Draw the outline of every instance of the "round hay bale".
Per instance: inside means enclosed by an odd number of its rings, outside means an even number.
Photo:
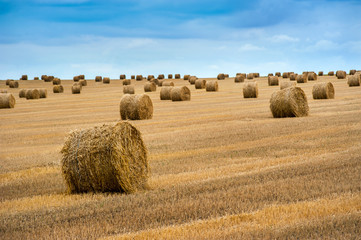
[[[243,87],[243,94],[244,98],[257,98],[258,96],[258,86],[257,82],[246,82]]]
[[[308,73],[308,80],[313,81],[313,80],[317,80],[317,74],[315,72],[312,72]]]
[[[293,117],[299,117],[308,116],[309,109],[306,96],[304,92],[301,88],[297,87],[292,87],[290,88],[286,88],[273,93],[270,99],[270,107],[272,114],[274,118]]]
[[[7,87],[11,81],[15,81],[12,79],[7,79],[6,82]]]
[[[47,89],[43,88],[39,88],[41,89],[37,89],[39,90],[40,98],[47,98]]]
[[[72,89],[72,94],[80,94],[81,92],[82,86],[79,84],[73,84]],[[104,79],[103,80],[104,82]]]
[[[84,80],[85,79],[85,75],[79,75],[79,80],[83,79]]]
[[[151,80],[149,81],[152,82],[156,84],[158,87],[161,83],[159,82],[162,81],[162,85],[164,81],[165,80],[159,80],[154,78]]]
[[[319,71],[318,74],[318,76],[323,76],[323,71]]]
[[[329,71],[328,74],[328,76],[334,76],[334,71]]]
[[[135,75],[131,75],[131,79],[135,79]]]
[[[143,80],[143,76],[141,75],[137,75],[136,78],[137,81],[139,81]]]
[[[220,80],[224,80],[225,78],[225,74],[224,73],[220,73],[217,75],[217,79]]]
[[[0,108],[14,108],[16,102],[14,96],[10,93],[0,93]]]
[[[131,80],[129,79],[124,79],[122,82],[123,85],[131,85]]]
[[[171,100],[171,91],[173,87],[171,86],[165,86],[167,87],[162,87],[160,91],[160,100]]]
[[[135,94],[137,95],[124,94],[120,101],[120,115],[122,120],[138,120],[151,119],[153,115],[153,106],[152,101],[148,95],[144,94]]]
[[[41,80],[45,80],[47,77],[47,75],[42,75],[41,78]]]
[[[62,174],[66,184],[69,193],[98,192],[111,192],[132,193],[142,189],[147,189],[147,182],[150,172],[147,156],[147,150],[142,138],[140,131],[128,122],[119,122],[115,124],[105,125],[74,131],[69,134],[61,151],[62,156],[61,165]]]
[[[360,75],[358,74],[356,75],[352,75],[348,77],[347,83],[349,86],[350,87],[356,86],[360,86]]]
[[[293,74],[295,73],[291,74],[290,74],[289,78],[290,76],[290,81],[296,81],[297,75],[299,74]]]
[[[206,80],[204,79],[198,79],[197,81],[196,79],[195,85],[195,89],[204,89],[206,86]]]
[[[39,80],[39,77],[34,77],[34,80]]]
[[[296,82],[289,82],[283,81],[285,82],[281,82],[280,86],[280,90],[287,88],[296,86]]]
[[[289,73],[287,72],[283,72],[282,77],[283,78],[289,78]]]
[[[307,83],[308,81],[308,74],[306,73],[302,74],[297,75],[296,79],[297,83]]]
[[[46,80],[43,81],[48,82],[52,82],[53,81],[55,77],[53,76],[47,76]]]
[[[58,78],[54,78],[53,82],[52,80],[53,85],[60,85],[61,84],[61,80]]]
[[[281,73],[280,72],[276,72],[275,75],[275,76],[280,77],[281,77]]]
[[[102,76],[96,76],[95,78],[95,82],[102,82]]]
[[[158,79],[164,79],[165,78],[164,74],[159,74],[158,77]]]
[[[147,78],[148,82],[149,81],[155,78],[154,75],[148,75]]]
[[[40,97],[40,93],[38,89],[27,89],[25,93],[25,96],[27,100],[30,99],[39,99]]]
[[[190,76],[188,81],[190,81],[188,82],[192,85],[194,85],[196,81],[198,78],[195,76]]]
[[[172,79],[173,77],[173,75],[172,74],[168,74],[168,79]]]
[[[238,83],[243,82],[244,82],[245,78],[245,76],[240,74],[241,75],[236,75],[235,80],[234,78],[234,82]]]
[[[179,74],[175,74],[175,79],[180,79],[181,77],[181,75]]]
[[[225,78],[229,78],[229,74],[224,74]]]
[[[134,86],[130,85],[127,85],[123,87],[123,93],[126,94],[134,94],[135,92]]]
[[[83,86],[87,86],[87,80],[83,79],[81,80],[79,80],[79,84],[81,84]]]
[[[173,101],[190,101],[191,97],[191,93],[188,87],[184,86],[180,87],[173,87],[170,94],[172,102]]]
[[[356,69],[352,69],[351,71],[350,69],[349,75],[354,75],[356,73]]]
[[[21,80],[28,80],[28,75],[22,75]]]
[[[190,76],[191,75],[184,75],[184,80],[189,80]]]
[[[126,75],[125,74],[121,74],[120,76],[120,80],[126,79]]]
[[[257,72],[258,73],[253,73],[253,74],[255,78],[259,78],[260,76],[261,75]]]
[[[156,89],[157,85],[153,82],[146,82],[144,86],[144,91],[147,92],[151,92],[156,91]]]
[[[27,89],[21,89],[19,92],[19,98],[25,98],[26,97],[26,93]]]
[[[158,85],[159,87],[163,86],[163,84],[164,80],[158,80]]]
[[[9,87],[12,88],[18,88],[19,87],[19,83],[16,81],[10,81],[9,83]]]
[[[53,93],[63,93],[64,89],[62,85],[57,85],[53,86]]]
[[[209,91],[218,91],[218,82],[217,80],[213,80],[211,81],[207,81],[206,84],[206,89],[207,93]]]
[[[268,85],[271,86],[278,86],[279,84],[279,80],[277,76],[269,76],[268,79]]]
[[[249,73],[248,75],[247,73],[247,79],[253,79],[254,77],[253,73]]]
[[[78,76],[74,76],[73,79],[74,82],[78,82],[80,79],[80,77]]]
[[[7,90],[5,89],[0,89],[0,93],[7,93]]]
[[[110,84],[110,78],[108,77],[104,77],[103,80],[103,84]]]
[[[171,81],[164,81],[162,84],[162,86],[174,86],[174,83]]]
[[[341,70],[338,70],[336,73],[337,80],[338,79],[345,79],[346,77],[346,72]]]
[[[274,74],[273,73],[269,73],[268,76],[269,77],[270,76],[274,76]]]
[[[335,93],[333,85],[331,82],[325,83],[327,82],[322,82],[324,83],[318,83],[314,85],[312,91],[313,99],[333,99]]]

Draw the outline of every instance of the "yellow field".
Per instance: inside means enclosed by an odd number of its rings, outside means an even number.
[[[124,239],[271,239],[279,238],[298,239],[361,239],[361,87],[348,87],[346,80],[329,76],[319,77],[317,82],[331,81],[335,88],[335,100],[312,100],[313,81],[299,85],[306,93],[310,109],[309,117],[277,119],[273,118],[269,108],[270,95],[280,86],[267,86],[267,78],[258,78],[259,99],[244,99],[242,93],[243,83],[234,83],[233,78],[219,81],[219,92],[197,90],[185,80],[173,80],[176,86],[188,85],[192,93],[192,101],[182,102],[160,101],[159,96],[160,88],[148,94],[153,99],[154,111],[153,120],[131,121],[141,131],[148,150],[152,175],[149,180],[150,190],[129,195],[113,194],[90,194],[68,195],[60,171],[60,150],[70,130],[120,121],[119,102],[123,94],[121,80],[114,80],[108,85],[89,80],[79,96],[71,94],[70,88],[72,81],[61,81],[66,91],[62,94],[52,94],[52,84],[41,81],[20,81],[20,89],[8,89],[4,81],[0,81],[0,89],[5,89],[14,94],[16,101],[15,109],[0,109],[0,239],[7,239],[93,239],[97,238]],[[48,88],[48,98],[36,100],[19,99],[18,92],[21,88],[36,88]],[[143,93],[143,81],[132,80],[137,93]]]

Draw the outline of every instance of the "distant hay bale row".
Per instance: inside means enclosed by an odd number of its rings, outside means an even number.
[[[195,76],[190,76],[188,81],[190,81],[188,82],[192,85],[194,85],[196,81],[198,78]]]
[[[323,76],[323,71],[319,71],[318,74],[318,76]]]
[[[334,76],[334,71],[329,71],[328,74],[328,76]]]
[[[21,75],[23,76],[19,79],[22,80],[28,80],[28,75]]]
[[[34,80],[39,80],[39,77],[34,77]]]
[[[268,79],[268,85],[271,86],[278,86],[279,84],[279,80],[277,76],[269,76]]]
[[[225,74],[224,73],[220,73],[217,75],[217,79],[220,80],[224,80],[225,78]]]
[[[79,83],[74,83],[72,86],[71,91],[72,89],[72,94],[80,94],[82,89],[82,85]]]
[[[206,86],[206,80],[204,79],[197,79],[195,83],[195,89],[204,89]]]
[[[357,72],[355,71],[357,70],[353,69],[349,71],[349,75],[353,75]]]
[[[19,86],[19,82],[17,81],[12,80],[10,81],[9,82],[9,88],[18,88]]]
[[[119,78],[120,78],[120,80],[126,79],[126,75],[125,74],[121,74]]]
[[[317,80],[317,74],[314,72],[309,72],[308,75],[308,80],[312,81]]]
[[[335,91],[332,83],[330,82],[327,83],[325,82],[321,83],[318,83],[314,85],[312,91],[313,99],[333,99],[334,97]]]
[[[179,74],[175,74],[175,79],[180,79],[181,77],[181,75]]]
[[[172,74],[168,74],[168,79],[172,79],[173,77],[173,75]]]
[[[283,72],[282,77],[283,78],[289,78],[289,73],[287,72]]]
[[[153,82],[146,82],[144,86],[144,91],[147,92],[151,92],[156,91],[157,85]]]
[[[102,82],[102,76],[96,76],[95,78],[95,82]]]
[[[123,93],[126,94],[135,94],[135,91],[134,86],[128,85],[127,85],[123,87]]]
[[[290,81],[295,81],[298,75],[299,74],[292,73],[294,74],[290,74],[289,79],[290,77]]]
[[[155,78],[154,75],[148,75],[147,78],[148,82],[149,81]]]
[[[0,108],[14,108],[16,103],[16,101],[14,97],[11,93],[0,93]]]
[[[268,77],[273,76],[275,75],[273,73],[269,73],[268,76]]]
[[[171,89],[170,96],[172,101],[190,101],[191,97],[191,93],[188,87],[184,86],[180,87],[174,87]]]
[[[283,81],[285,82],[281,82],[280,86],[280,90],[287,88],[296,86],[296,82],[289,82]]]
[[[128,122],[121,122],[114,124],[106,125],[74,131],[69,134],[61,150],[62,157],[61,162],[61,171],[69,193],[98,192],[111,192],[132,193],[147,188],[147,181],[150,171],[147,156],[147,150],[142,138],[140,131]]]
[[[122,120],[138,120],[151,119],[153,115],[153,105],[152,101],[148,95],[144,94],[135,94],[137,95],[124,94],[120,101],[120,115]]]
[[[53,76],[42,75],[42,80],[44,80],[44,82],[54,82],[52,81],[56,78]]]
[[[296,79],[297,83],[307,83],[308,81],[308,74],[306,73],[302,74],[297,75]]]
[[[214,80],[210,81],[207,81],[206,84],[206,90],[207,92],[212,91],[218,91],[218,81]]]
[[[164,74],[159,74],[158,77],[158,79],[164,79],[165,78]]]
[[[64,89],[62,85],[56,85],[54,86],[53,87],[53,93],[63,93],[64,91]]]
[[[104,77],[103,80],[103,84],[110,84],[110,78],[108,77]]]
[[[281,73],[280,72],[276,72],[275,75],[275,76],[280,77],[281,77]]]
[[[345,79],[346,77],[346,72],[341,70],[338,70],[336,73],[337,80],[338,79]]]
[[[189,80],[190,76],[191,75],[184,75],[183,79],[184,77],[184,80]]]
[[[243,88],[243,94],[244,98],[257,98],[258,96],[258,86],[257,82],[245,82]]]
[[[137,75],[136,78],[137,81],[139,81],[143,80],[143,76],[141,75]]]
[[[123,85],[131,85],[131,80],[129,79],[124,79],[122,82]]]
[[[135,75],[131,75],[131,79],[135,79]]]
[[[166,87],[162,87],[160,91],[160,100],[171,100],[171,91],[173,87],[172,86],[168,86]]]
[[[348,83],[349,87],[358,86],[360,86],[361,82],[360,84],[361,80],[361,76],[360,74],[357,74],[349,76],[347,80],[347,85]]]
[[[297,117],[308,116],[309,109],[306,96],[304,92],[301,88],[297,87],[289,87],[291,88],[286,88],[273,93],[270,99],[270,107],[272,114],[274,118],[293,117]]]

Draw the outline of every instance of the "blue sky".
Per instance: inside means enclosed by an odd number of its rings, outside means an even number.
[[[361,0],[261,0],[249,1],[215,0],[183,1],[149,0],[31,0],[27,1],[13,0],[0,0],[0,79],[18,78],[23,74],[28,74],[30,78],[44,74],[53,75],[66,79],[79,74],[85,74],[89,79],[99,75],[118,78],[120,73],[131,74],[147,74],[172,73],[191,74],[201,77],[213,77],[221,72],[233,75],[238,72],[259,72],[264,75],[270,72],[282,71],[319,71],[361,69]]]

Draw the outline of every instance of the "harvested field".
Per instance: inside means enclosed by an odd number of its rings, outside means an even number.
[[[149,153],[148,157],[150,170],[149,189],[139,191],[133,194],[99,193],[67,194],[61,171],[61,150],[70,131],[115,123],[120,120],[119,101],[123,95],[122,80],[112,80],[112,84],[90,81],[80,95],[71,93],[73,79],[60,81],[65,91],[61,94],[53,93],[53,84],[30,80],[21,82],[21,89],[47,89],[47,98],[31,101],[19,97],[20,88],[7,88],[5,81],[0,81],[0,88],[5,89],[15,97],[16,107],[0,109],[0,239],[94,239],[99,238],[122,239],[254,239],[358,239],[361,233],[361,151],[361,94],[360,87],[349,87],[346,79],[339,79],[335,76],[317,76],[317,82],[332,82],[336,93],[334,99],[313,100],[312,90],[316,82],[297,84],[306,94],[309,107],[309,116],[299,118],[273,118],[269,105],[271,95],[280,88],[269,87],[267,77],[257,78],[259,93],[257,98],[243,98],[243,83],[235,83],[233,78],[218,81],[220,91],[211,93],[204,90],[197,90],[182,79],[173,79],[174,86],[187,86],[191,92],[191,101],[161,101],[160,96],[161,88],[147,94],[153,100],[153,119],[130,121],[140,132]],[[144,92],[144,81],[135,81],[132,85],[137,93]]]

